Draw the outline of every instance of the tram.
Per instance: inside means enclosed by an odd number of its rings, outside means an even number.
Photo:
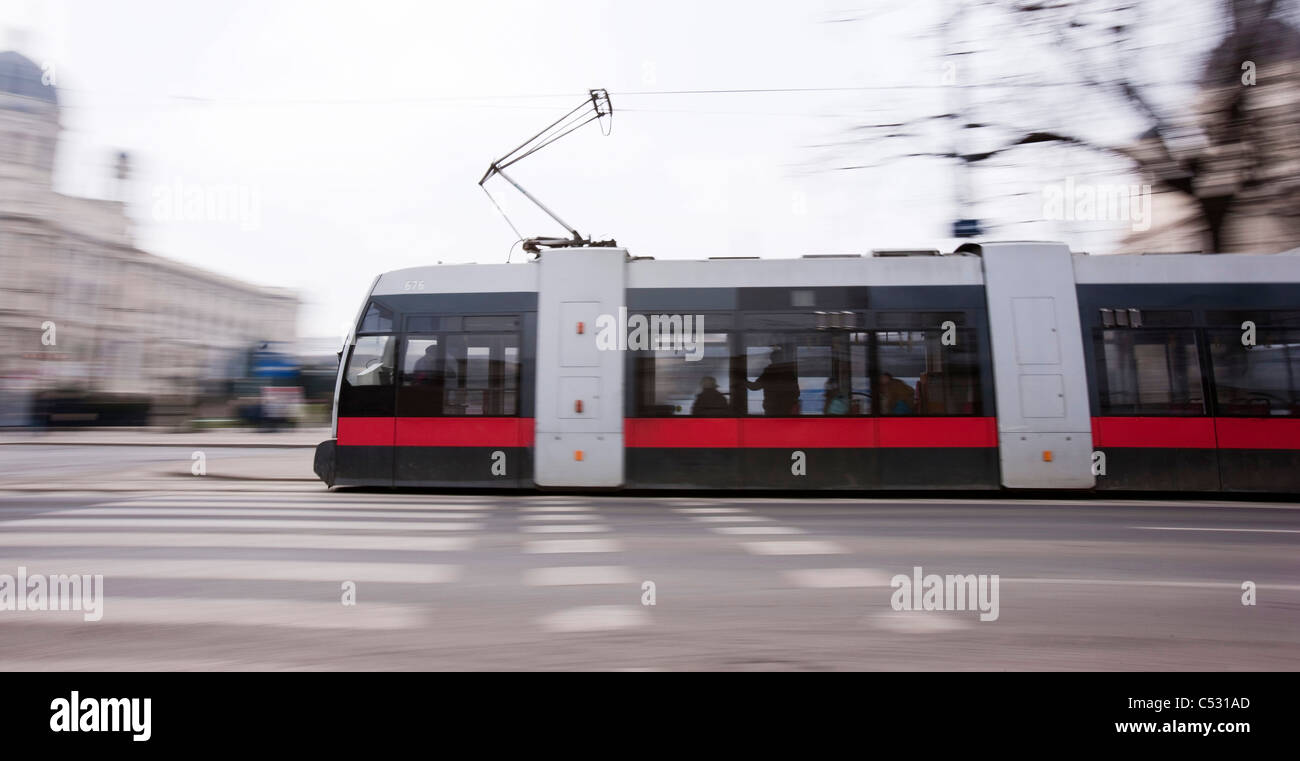
[[[1184,254],[1090,256],[1049,241],[966,244],[954,251],[877,251],[864,255],[768,259],[654,260],[614,247],[556,248],[522,263],[422,266],[382,274],[372,283],[339,359],[331,436],[316,449],[315,472],[329,486],[552,489],[887,490],[1022,489],[1300,492],[1300,255]]]

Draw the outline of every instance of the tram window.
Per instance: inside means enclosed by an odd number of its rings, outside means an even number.
[[[411,316],[406,318],[406,331],[415,333],[435,331],[439,329],[438,321],[438,317],[422,316]]]
[[[1193,324],[1193,316],[1191,312],[1186,310],[1156,310],[1142,309],[1138,312],[1141,325],[1148,328],[1182,328]]]
[[[351,355],[345,379],[350,387],[378,386],[390,386],[393,380],[393,351],[394,345],[393,336],[364,336],[357,339]]]
[[[1207,325],[1229,327],[1239,330],[1241,323],[1251,321],[1258,327],[1295,327],[1300,326],[1300,311],[1296,310],[1214,310],[1206,312]]]
[[[729,336],[725,333],[704,333],[702,347],[665,348],[641,352],[637,359],[638,415],[644,417],[694,416],[699,417],[729,417],[733,415],[733,399],[730,374],[731,358]]]
[[[465,405],[464,415],[484,415],[489,405],[488,397],[491,392],[490,373],[490,359],[491,349],[487,346],[466,346],[464,357],[465,376],[466,380],[463,398]]]
[[[463,330],[471,332],[486,331],[505,331],[518,329],[519,318],[515,316],[464,316],[463,321]]]
[[[406,329],[408,333],[432,333],[446,331],[455,332],[459,331],[459,317],[437,316],[411,316],[406,318]]]
[[[515,345],[505,345],[504,350],[504,358],[502,367],[503,377],[502,389],[503,388],[501,414],[505,416],[513,416],[518,415],[520,366],[519,361],[519,347]]]
[[[871,375],[868,370],[869,334],[864,332],[855,332],[847,335],[850,362],[849,383],[849,414],[858,415],[868,415],[872,413],[871,390]],[[831,408],[833,414],[834,404]]]
[[[1287,416],[1300,415],[1300,330],[1257,330],[1253,346],[1243,344],[1243,330],[1209,330],[1211,355],[1216,391],[1217,414],[1228,416]]]
[[[349,354],[339,401],[339,416],[388,417],[394,414],[393,382],[396,339],[390,335],[374,335],[358,337]]]
[[[464,334],[445,336],[444,382],[442,414],[448,416],[512,416],[518,414],[519,377],[518,340],[516,335],[496,334]]]
[[[966,314],[962,312],[917,312],[911,311],[901,312],[883,311],[875,313],[876,327],[884,329],[914,329],[939,328],[946,322],[951,321],[957,326],[965,326],[967,322]]]
[[[808,330],[817,328],[819,318],[825,319],[825,315],[814,312],[799,311],[801,312],[751,312],[745,313],[743,318],[745,327],[750,330],[760,331],[765,330]]]
[[[968,329],[957,329],[953,332],[935,329],[877,331],[874,335],[877,361],[878,412],[882,415],[964,416],[980,414],[979,370],[974,332]]]
[[[437,338],[410,338],[407,342],[403,366],[403,378],[402,385],[430,385],[440,381],[441,369],[440,345]]]
[[[442,416],[442,406],[446,385],[455,385],[455,377],[444,372],[441,344],[436,337],[411,337],[406,340],[399,391],[398,416]]]
[[[388,332],[393,330],[393,314],[391,310],[376,303],[372,302],[369,306],[364,316],[358,331],[362,333],[377,332]]]
[[[826,331],[814,333],[749,333],[745,335],[744,354],[746,390],[746,407],[748,415],[783,416],[841,416],[870,414],[870,391],[865,333],[844,331]]]
[[[1194,416],[1206,414],[1195,332],[1191,330],[1126,330],[1101,330],[1096,332],[1100,411],[1102,415],[1169,416]]]

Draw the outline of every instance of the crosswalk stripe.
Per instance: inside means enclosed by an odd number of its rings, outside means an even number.
[[[772,520],[766,517],[758,516],[722,515],[718,516],[708,515],[698,515],[696,516],[690,516],[691,520],[703,523],[732,523],[765,522]]]
[[[529,586],[566,586],[612,584],[634,584],[636,581],[629,570],[620,566],[570,566],[566,567],[533,568],[524,572],[524,583]]]
[[[282,600],[235,600],[179,598],[130,598],[110,595],[103,603],[103,618],[96,622],[86,622],[83,611],[0,611],[0,628],[16,624],[93,626],[116,625],[182,626],[186,625],[276,627],[312,629],[392,630],[420,628],[432,621],[432,609],[426,606],[360,602],[354,606],[345,606],[338,602],[317,602]]]
[[[794,540],[788,541],[751,542],[741,545],[752,554],[765,555],[804,555],[827,554],[842,554],[848,551],[834,542],[818,541],[805,541]]]
[[[199,533],[141,532],[125,533],[103,532],[0,532],[0,547],[131,547],[154,548],[225,548],[344,550],[373,550],[443,552],[469,550],[474,544],[473,538],[456,536],[364,535],[334,534],[306,535],[263,533]]]
[[[597,517],[587,513],[577,513],[559,514],[544,513],[540,514],[522,514],[519,519],[526,521],[581,521],[590,520]]]
[[[1254,533],[1300,533],[1300,529],[1253,528],[1207,527],[1181,527],[1159,526],[1133,526],[1129,528],[1144,530],[1175,531],[1227,532]]]
[[[715,526],[710,528],[713,532],[725,535],[792,535],[805,533],[802,529],[784,526],[771,526],[762,525],[758,526]]]
[[[269,508],[263,509],[229,508],[217,506],[176,508],[168,507],[135,506],[130,507],[113,506],[70,510],[43,514],[44,517],[117,516],[137,515],[141,517],[172,516],[237,517],[294,517],[301,518],[324,517],[351,518],[416,518],[430,520],[481,520],[486,517],[484,513],[468,512],[425,514],[403,511],[373,510],[294,509]]]
[[[691,515],[722,514],[739,514],[749,512],[745,509],[732,507],[675,507],[670,509],[674,512]]]
[[[560,611],[538,618],[538,624],[548,632],[565,633],[614,630],[646,625],[650,622],[650,617],[642,607],[632,606],[605,605],[574,608]]]
[[[323,520],[237,519],[213,518],[117,518],[112,517],[78,518],[43,517],[0,522],[0,530],[11,528],[121,528],[125,529],[172,528],[183,530],[206,528],[225,529],[240,528],[270,530],[325,530],[329,529],[352,530],[424,531],[470,531],[483,529],[483,523],[445,523],[425,521],[367,521],[342,519],[335,521]]]
[[[884,571],[861,568],[827,568],[823,569],[806,569],[786,571],[784,575],[789,582],[796,586],[808,588],[851,588],[889,586],[892,576]]]
[[[525,542],[523,546],[523,552],[531,554],[599,553],[622,552],[622,546],[617,540],[603,539],[563,539],[561,540],[537,540]]]
[[[459,578],[461,567],[453,565],[401,563],[269,560],[239,560],[217,559],[192,560],[117,558],[66,558],[60,557],[31,560],[0,560],[0,569],[26,568],[27,575],[101,574],[108,578],[119,577],[162,579],[207,579],[324,582],[338,583],[345,581],[384,583],[407,583],[426,584],[451,582]]]
[[[1090,586],[1144,586],[1178,588],[1227,589],[1241,589],[1241,582],[1189,581],[1179,581],[1148,579],[1125,579],[1053,578],[1029,578],[1007,577],[999,581],[1009,583],[1077,585]],[[1300,585],[1290,584],[1271,584],[1264,583],[1255,585],[1257,590],[1287,591],[1291,592],[1300,591]]]
[[[562,506],[540,505],[532,505],[528,506],[523,506],[519,508],[522,513],[562,513],[591,512],[593,508],[586,506]]]
[[[864,618],[864,623],[875,628],[895,633],[912,634],[943,633],[963,630],[971,627],[970,619],[960,614],[952,612],[926,611],[888,611]]]
[[[609,531],[609,527],[602,525],[586,525],[549,524],[545,525],[532,525],[522,527],[522,531],[529,533],[597,533]]]

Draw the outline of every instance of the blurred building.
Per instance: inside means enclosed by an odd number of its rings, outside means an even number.
[[[93,394],[138,395],[184,402],[197,396],[204,381],[224,377],[239,355],[258,341],[290,341],[296,338],[298,299],[293,291],[256,286],[141,251],[135,245],[123,202],[72,197],[53,191],[53,169],[60,128],[59,98],[56,88],[42,83],[43,69],[17,52],[0,52],[0,396],[1,415],[14,413],[13,395],[36,389],[73,389]]]
[[[1197,125],[1207,138],[1208,147],[1196,150],[1196,192],[1222,219],[1220,252],[1278,253],[1300,247],[1300,31],[1279,19],[1263,19],[1256,28],[1236,31],[1225,38],[1209,55],[1201,80],[1195,111]],[[1137,252],[1204,251],[1207,247],[1204,232],[1205,211],[1182,192],[1156,192],[1152,197],[1151,229],[1127,235],[1119,250]],[[1148,151],[1145,163],[1155,164],[1158,160],[1152,133],[1139,140],[1138,151]],[[1253,35],[1250,58],[1240,52],[1247,48],[1241,37]],[[1253,74],[1253,84],[1246,84],[1248,72]]]

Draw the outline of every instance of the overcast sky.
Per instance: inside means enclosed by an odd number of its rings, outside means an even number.
[[[635,254],[669,259],[741,254],[780,257],[891,247],[952,247],[952,167],[940,160],[914,159],[867,170],[835,171],[835,166],[872,162],[883,150],[849,144],[854,124],[943,109],[944,57],[933,32],[941,3],[765,2],[368,2],[0,0],[0,25],[10,28],[6,43],[56,71],[65,122],[56,187],[69,194],[104,197],[115,192],[109,180],[113,151],[129,151],[136,171],[127,192],[140,248],[256,282],[300,289],[304,303],[300,331],[308,335],[339,335],[379,271],[438,262],[504,262],[515,236],[476,184],[489,162],[579,103],[591,87],[607,87],[616,107],[610,136],[590,125],[524,162],[511,174],[585,234],[615,237]],[[1070,223],[1039,222],[1020,210],[990,215],[996,237],[1069,239],[1076,249],[1105,250],[1117,237]],[[176,189],[244,192],[252,218],[222,220],[177,218],[158,206]],[[563,233],[497,179],[490,188],[526,235]],[[706,89],[879,87],[835,92],[668,95],[636,92]],[[1089,170],[1062,160],[1053,167],[1062,174]]]

